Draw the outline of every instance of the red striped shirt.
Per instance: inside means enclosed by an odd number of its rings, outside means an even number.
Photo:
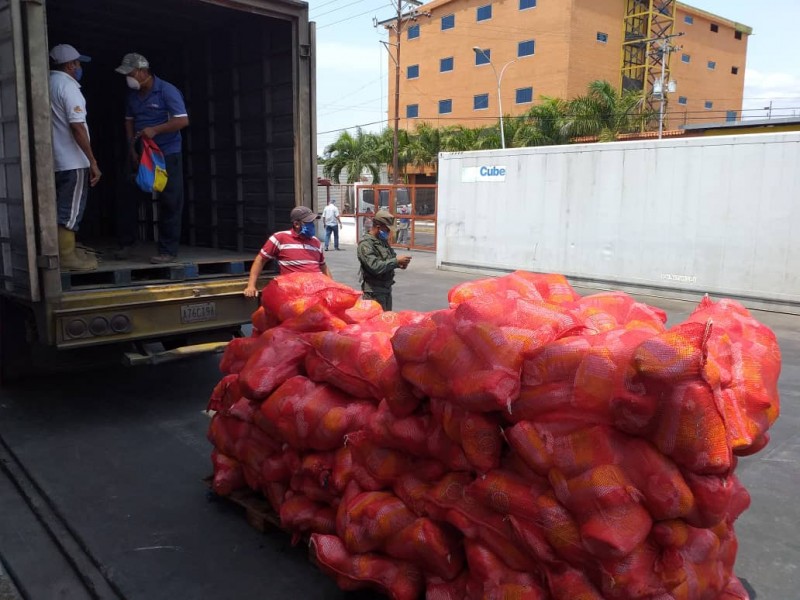
[[[325,263],[324,255],[320,241],[315,237],[309,238],[298,234],[291,230],[276,233],[269,238],[260,251],[261,256],[268,260],[277,260],[280,274],[295,272],[321,272],[322,267]]]

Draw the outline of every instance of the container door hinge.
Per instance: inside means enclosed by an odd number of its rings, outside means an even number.
[[[54,270],[59,269],[59,264],[58,255],[41,255],[37,257],[37,267],[41,269],[50,270]]]
[[[311,45],[307,44],[301,44],[300,46],[299,53],[300,57],[305,58],[309,58],[311,55]]]

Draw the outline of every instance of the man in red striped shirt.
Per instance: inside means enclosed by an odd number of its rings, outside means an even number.
[[[272,260],[277,260],[280,275],[295,272],[320,272],[331,278],[330,271],[325,261],[321,243],[315,236],[315,229],[314,222],[317,217],[308,207],[300,206],[293,209],[290,214],[292,229],[275,233],[267,241],[255,259],[250,271],[248,284],[244,292],[246,297],[253,297],[257,296],[256,282],[266,263]]]

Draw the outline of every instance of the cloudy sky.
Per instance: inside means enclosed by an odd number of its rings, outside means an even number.
[[[318,152],[322,154],[324,147],[335,139],[341,129],[361,125],[367,130],[381,130],[386,122],[387,100],[387,54],[381,42],[387,39],[383,28],[373,28],[373,18],[380,20],[392,17],[391,0],[309,0],[310,16],[317,24],[317,80]],[[747,117],[766,116],[765,107],[773,100],[773,116],[800,114],[800,52],[792,47],[800,17],[800,0],[690,0],[689,4],[755,28],[749,44],[744,107]]]

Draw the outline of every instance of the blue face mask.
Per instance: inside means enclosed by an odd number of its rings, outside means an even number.
[[[378,232],[378,238],[383,241],[388,241],[389,239],[389,232],[382,230]]]
[[[314,236],[316,232],[315,226],[313,222],[311,223],[304,223],[300,230],[300,235],[309,238]]]
[[[74,77],[76,81],[80,81],[82,79],[83,71],[82,67],[78,67],[76,71],[75,72]]]

